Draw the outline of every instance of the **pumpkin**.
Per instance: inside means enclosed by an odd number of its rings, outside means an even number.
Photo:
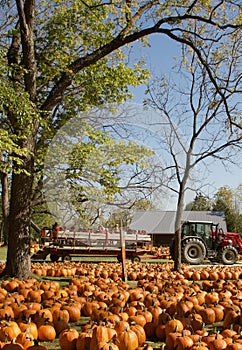
[[[22,332],[17,336],[16,341],[16,343],[18,343],[22,345],[24,349],[24,350],[28,348],[29,347],[34,345],[34,340],[33,336],[30,333],[26,332]]]
[[[45,323],[47,324],[43,324],[38,327],[38,339],[41,341],[53,341],[56,337],[56,332],[54,326],[51,324]]]
[[[238,324],[240,320],[240,310],[235,309],[235,307],[232,307],[227,313],[225,310],[225,316],[223,322],[223,327],[224,329],[229,328],[232,326],[230,325]]]
[[[199,342],[194,343],[190,349],[191,350],[209,350],[209,349],[206,343],[204,342],[199,341]]]
[[[181,321],[177,319],[174,319],[170,320],[166,323],[165,332],[167,336],[169,333],[178,332],[182,332],[182,331],[184,327]]]
[[[147,323],[148,322],[152,322],[153,318],[152,313],[145,308],[141,309],[143,310],[137,310],[137,314],[143,315],[145,318]]]
[[[1,309],[0,307],[0,320],[13,319],[14,317],[14,312],[11,306],[3,304],[2,307]]]
[[[140,346],[144,344],[146,340],[146,334],[144,329],[141,325],[137,324],[131,324],[130,329],[135,332],[138,338],[138,342]]]
[[[77,330],[73,328],[69,329],[67,329],[62,331],[59,336],[59,343],[62,350],[75,350],[76,348],[76,342],[79,336],[79,334]]]
[[[2,282],[1,286],[8,292],[12,293],[17,291],[19,286],[19,281],[16,279],[12,279],[14,280],[8,281],[7,280]]]
[[[219,322],[223,321],[224,317],[224,307],[222,305],[218,304],[212,309],[214,309],[215,315],[215,322]]]
[[[180,337],[182,334],[179,332],[171,332],[166,335],[165,343],[166,341],[166,349],[169,350],[174,350],[177,337]]]
[[[16,303],[15,303],[11,305],[14,315],[14,319],[18,319],[20,315],[20,314],[22,311],[27,309],[27,306],[24,304],[20,302]]]
[[[164,341],[166,336],[165,331],[165,324],[158,324],[155,329],[155,334],[158,339]]]
[[[138,337],[136,333],[132,330],[128,328],[127,328],[117,336],[118,342],[118,346],[120,350],[136,350],[136,349],[139,345]],[[93,350],[95,349],[91,349],[89,350]]]
[[[175,341],[174,348],[177,350],[183,350],[190,349],[190,348],[193,344],[194,343],[191,337],[187,335],[187,336],[182,334],[181,336],[177,337]]]
[[[92,336],[92,330],[88,330],[90,331],[80,333],[76,341],[76,350],[86,350],[90,348],[90,344]]]
[[[119,350],[119,346],[114,343],[113,341],[108,341],[110,342],[102,342],[98,344],[97,350]]]
[[[233,343],[228,344],[226,350],[242,350],[242,344],[235,342]]]
[[[144,316],[140,314],[136,313],[136,314],[129,317],[129,323],[133,324],[131,323],[134,322],[136,324],[138,324],[142,326],[143,328],[144,326],[147,322]]]
[[[0,341],[7,341],[5,340],[11,341],[17,337],[21,332],[21,331],[17,323],[13,321],[2,321],[2,324],[0,328]]]
[[[208,346],[215,340],[219,339],[223,339],[223,337],[220,333],[216,332],[218,333],[212,333],[206,336],[202,337],[202,341],[208,344]]]
[[[98,344],[102,342],[104,343],[110,341],[113,337],[117,335],[117,333],[115,329],[111,329],[101,324],[99,325],[93,329],[92,336],[90,344],[90,350],[94,350],[98,348]]]
[[[209,349],[212,350],[219,350],[217,349],[222,350],[227,349],[227,344],[225,340],[221,338],[218,338],[213,340],[207,345],[209,345]]]
[[[67,311],[69,314],[69,322],[76,322],[80,319],[81,315],[81,311],[80,310],[75,303],[73,304],[63,306],[63,309]]]
[[[210,307],[205,308],[201,309],[199,313],[202,317],[204,323],[208,325],[213,324],[215,321],[216,317],[215,313],[214,308]]]
[[[33,320],[37,325],[38,326],[47,322],[51,322],[53,321],[53,317],[51,312],[50,309],[46,308],[44,309],[38,310],[34,316]]]
[[[53,318],[53,321],[58,319],[59,320],[63,320],[68,323],[70,318],[69,313],[67,309],[57,308],[55,309],[54,309],[52,314]]]
[[[116,330],[117,334],[122,333],[125,329],[129,329],[130,326],[128,322],[126,321],[122,321],[122,320],[118,322],[114,325],[114,329]]]
[[[32,323],[30,318],[28,321],[28,322],[19,321],[18,324],[19,327],[22,333],[23,332],[28,331],[28,333],[32,335],[34,339],[37,339],[38,337],[38,331],[37,326],[33,321]]]
[[[54,327],[57,334],[58,335],[63,331],[69,328],[69,326],[67,322],[63,319],[55,319],[53,322]]]

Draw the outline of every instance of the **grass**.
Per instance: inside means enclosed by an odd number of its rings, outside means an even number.
[[[4,247],[0,247],[0,260],[1,262],[5,262],[6,261],[7,251],[7,246],[2,246]]]

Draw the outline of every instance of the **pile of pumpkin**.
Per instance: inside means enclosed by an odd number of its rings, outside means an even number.
[[[153,349],[147,340],[161,344],[161,348],[169,350],[213,350],[218,349],[235,350],[242,349],[242,337],[241,333],[242,321],[242,269],[238,267],[207,267],[199,271],[183,264],[181,272],[173,272],[173,264],[145,264],[139,263],[127,265],[128,279],[133,282],[122,282],[122,269],[121,264],[104,264],[79,263],[75,266],[77,275],[70,278],[69,283],[66,287],[60,287],[60,283],[53,281],[40,281],[33,279],[23,281],[15,280],[2,281],[0,291],[0,349],[8,350],[15,349],[45,350],[49,347],[44,347],[36,342],[50,342],[59,337],[59,345],[62,350],[128,350]],[[85,316],[86,323],[79,332],[75,328],[75,324],[81,321],[81,316]],[[218,326],[216,332],[213,327],[214,323]],[[212,327],[212,332],[207,331],[207,327]],[[74,264],[69,264],[72,269]]]
[[[167,246],[142,246],[142,249],[145,250],[156,257],[162,259],[166,259],[170,260],[171,259],[170,252],[170,248]]]

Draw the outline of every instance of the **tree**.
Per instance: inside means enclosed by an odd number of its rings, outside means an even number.
[[[180,72],[178,83],[167,83],[165,78],[156,81],[148,87],[149,96],[146,100],[146,104],[156,109],[161,114],[156,124],[163,126],[160,130],[161,147],[163,148],[163,173],[167,173],[167,187],[177,194],[177,207],[175,225],[175,270],[179,270],[181,262],[181,222],[184,205],[185,192],[193,182],[196,175],[193,171],[198,170],[199,174],[204,173],[204,169],[208,168],[210,158],[214,163],[217,159],[227,165],[231,162],[236,162],[237,151],[241,151],[242,144],[241,133],[241,125],[230,127],[229,122],[230,118],[240,121],[240,106],[238,96],[240,90],[241,80],[237,70],[241,62],[239,52],[234,48],[237,44],[228,43],[226,54],[216,48],[218,60],[214,61],[215,57],[207,57],[206,64],[211,66],[215,75],[219,78],[221,85],[225,85],[222,93],[212,87],[208,78],[208,74],[201,63],[197,62],[196,56],[191,52],[191,60],[188,59],[190,53],[186,52],[176,78]],[[228,53],[235,57],[232,61],[225,58]],[[241,47],[241,34],[239,37],[240,43],[237,48]],[[215,50],[211,44],[210,51]],[[200,174],[200,182],[203,180]]]
[[[242,221],[241,214],[238,210],[236,206],[236,194],[231,188],[227,186],[224,186],[220,188],[219,189],[215,195],[213,207],[213,211],[223,211],[225,214],[226,222],[228,231],[241,233],[242,231]]]
[[[55,136],[48,150],[46,157],[44,174],[46,179],[43,191],[48,204],[61,226],[69,229],[74,226],[85,228],[89,228],[95,224],[105,212],[106,207],[115,206],[130,207],[138,198],[138,189],[141,188],[145,192],[145,185],[147,181],[146,170],[148,165],[147,158],[152,156],[154,152],[143,146],[131,141],[113,139],[110,133],[106,132],[102,132],[98,129],[94,130],[90,125],[84,122],[80,125],[80,117],[76,117],[71,119],[70,123],[66,123]],[[134,187],[136,190],[136,199],[132,194]]]
[[[229,43],[236,43],[237,28],[241,28],[241,18],[240,5],[229,0],[210,2],[185,0],[181,3],[172,1],[160,2],[156,0],[133,2],[130,6],[124,1],[105,2],[93,1],[52,1],[37,3],[33,0],[1,2],[2,9],[1,22],[1,37],[0,41],[2,52],[0,64],[1,72],[1,106],[1,127],[15,137],[15,143],[20,150],[26,150],[26,155],[20,157],[21,165],[17,159],[12,161],[9,218],[9,239],[6,268],[3,274],[20,277],[26,277],[30,274],[29,233],[33,193],[37,168],[41,168],[48,142],[63,124],[81,110],[86,110],[89,104],[96,106],[111,102],[120,102],[129,97],[128,86],[141,83],[148,75],[138,66],[128,68],[125,51],[120,48],[154,33],[159,33],[187,46],[195,53],[196,57],[203,66],[219,98],[224,99],[225,90],[221,89],[219,79],[206,59],[206,55],[211,52],[209,48],[210,43],[228,40]],[[236,125],[237,121],[225,112],[231,125]],[[228,48],[224,46],[222,52]]]
[[[198,211],[207,211],[211,210],[211,202],[209,198],[201,194],[203,193],[199,192],[195,197],[193,201],[187,204],[185,210]]]

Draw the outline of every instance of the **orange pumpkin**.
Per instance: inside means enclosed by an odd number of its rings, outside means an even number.
[[[190,349],[193,344],[193,342],[192,338],[188,335],[187,336],[182,334],[181,336],[177,337],[174,346],[175,344],[174,348],[177,350],[183,350]]]
[[[173,320],[169,320],[166,325],[165,330],[167,336],[170,333],[177,332],[179,332],[177,333],[182,332],[182,331],[184,327],[181,321],[177,319],[171,319]]]
[[[143,345],[145,343],[146,339],[146,334],[144,329],[141,325],[137,324],[131,324],[130,329],[135,332],[138,338],[138,340],[139,346]]]
[[[57,308],[53,311],[52,316],[53,316],[53,320],[63,320],[67,323],[68,323],[70,318],[69,313],[67,309],[63,309]]]
[[[92,336],[92,330],[88,330],[90,331],[80,333],[76,341],[76,350],[83,350],[90,349],[90,344]]]
[[[33,321],[32,323],[30,318],[28,322],[19,321],[18,324],[19,327],[22,333],[23,332],[28,331],[28,333],[32,335],[34,339],[37,339],[38,337],[38,331],[37,326]]]
[[[128,328],[129,329],[126,329],[117,336],[118,342],[118,346],[120,350],[136,350],[136,349],[139,345],[138,337],[136,333],[132,330]],[[89,350],[93,350],[95,349],[91,349]]]
[[[202,308],[199,313],[202,317],[204,323],[208,325],[213,324],[215,321],[216,317],[214,309],[215,308],[209,307],[205,308]]]
[[[29,347],[34,345],[34,339],[32,335],[27,332],[21,332],[17,337],[16,339],[16,343],[18,343],[22,345],[24,350],[25,350]]]
[[[56,337],[56,332],[54,326],[50,324],[43,324],[38,327],[38,339],[41,341],[53,341]]]
[[[90,344],[90,350],[94,350],[98,348],[98,344],[102,342],[104,342],[104,343],[109,341],[115,336],[117,336],[117,333],[115,329],[109,328],[105,326],[101,325],[94,327],[92,334],[92,338]]]
[[[76,343],[79,336],[79,334],[77,330],[73,328],[71,328],[62,331],[59,336],[59,343],[62,350],[76,350]]]
[[[17,323],[13,321],[9,321],[9,322],[6,321],[2,321],[2,324],[0,328],[0,341],[7,341],[5,340],[11,341],[17,337],[21,332],[21,331]]]
[[[102,342],[98,344],[98,346],[96,350],[119,350],[119,346],[113,343],[113,341],[108,341],[110,342]]]
[[[69,314],[69,321],[72,322],[76,322],[80,319],[81,315],[81,311],[80,310],[75,304],[70,304],[72,305],[67,305],[63,306],[63,309],[67,310]]]

